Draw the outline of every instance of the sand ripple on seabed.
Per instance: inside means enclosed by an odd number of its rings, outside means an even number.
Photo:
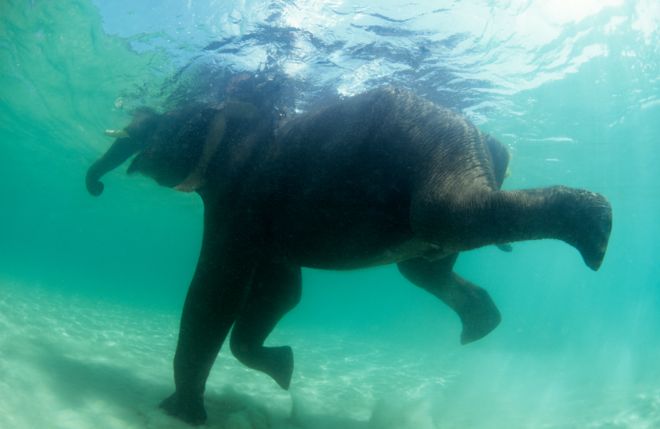
[[[175,346],[178,316],[139,311],[101,302],[93,302],[69,296],[59,296],[40,289],[4,284],[0,288],[0,428],[32,429],[36,427],[59,428],[165,428],[188,427],[164,416],[155,405],[171,391],[171,361]],[[384,353],[381,345],[351,342],[342,338],[316,339],[308,342],[289,332],[280,332],[272,343],[287,342],[295,348],[297,363],[292,394],[282,391],[265,375],[245,368],[224,351],[219,358],[209,381],[207,396],[209,427],[238,429],[263,428],[374,428],[368,422],[374,407],[394,389],[412,399],[445,382],[441,377],[421,377],[414,359],[408,357],[392,360],[391,353]],[[419,412],[416,403],[407,413],[413,415]],[[404,396],[396,395],[397,403]]]
[[[612,415],[606,418],[597,418],[590,424],[584,426],[590,429],[655,429],[660,428],[660,388],[649,393],[637,394],[624,406],[616,404],[609,404],[602,406],[607,409],[603,414],[607,411]]]
[[[559,398],[572,404],[577,411],[568,417],[550,394],[544,416],[525,409],[525,396],[542,387],[527,378],[518,358],[514,359],[519,380],[512,380],[506,365],[500,375],[509,382],[504,386],[494,377],[491,392],[497,392],[496,408],[483,399],[485,377],[492,374],[498,356],[485,356],[476,361],[471,374],[450,373],[445,367],[470,368],[468,364],[437,363],[435,356],[414,349],[408,350],[367,338],[339,336],[282,329],[275,332],[271,344],[290,344],[296,352],[296,367],[291,393],[282,391],[267,376],[243,367],[226,352],[221,353],[208,384],[207,401],[210,428],[239,429],[470,429],[509,427],[523,427],[531,429],[660,429],[660,389],[650,389],[647,393],[613,392],[608,402],[581,392],[574,392],[574,401],[562,393]],[[129,309],[101,302],[96,303],[68,296],[57,296],[38,289],[0,284],[0,428],[21,429],[46,428],[87,429],[190,428],[159,412],[156,404],[172,391],[171,361],[176,341],[178,316]],[[474,374],[477,367],[483,368],[484,374]]]
[[[345,414],[360,419],[367,419],[371,414],[371,409],[377,401],[385,399],[401,399],[420,400],[443,388],[449,377],[439,375],[439,371],[432,362],[417,351],[398,350],[395,344],[372,340],[326,335],[322,338],[317,337],[313,340],[297,340],[294,348],[297,352],[297,367],[294,379],[295,388],[293,392],[295,398],[319,411],[331,412],[340,403]]]
[[[166,351],[174,345],[174,318],[169,320],[160,316],[127,311],[118,307],[49,294],[37,289],[2,285],[0,289],[0,324],[2,328],[0,339],[0,428],[120,428],[145,427],[156,397],[166,395],[168,378],[163,377],[165,368],[169,369],[171,354]]]

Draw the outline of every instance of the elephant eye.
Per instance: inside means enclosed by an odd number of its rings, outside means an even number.
[[[155,152],[154,148],[150,148],[144,151],[143,150],[143,155],[145,158],[152,159],[155,157]]]

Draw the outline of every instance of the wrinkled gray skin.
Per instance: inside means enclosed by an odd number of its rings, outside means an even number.
[[[397,89],[378,89],[324,107],[290,121],[274,136],[257,121],[227,116],[226,132],[205,171],[203,186],[197,190],[205,205],[202,251],[185,301],[174,365],[176,392],[160,404],[168,413],[194,425],[206,421],[202,392],[212,364],[232,325],[231,350],[245,365],[268,373],[282,388],[289,388],[294,359],[290,347],[263,347],[264,341],[279,319],[299,302],[301,283],[300,267],[347,269],[395,263],[406,278],[441,299],[456,312],[463,322],[462,343],[481,338],[497,326],[501,316],[486,291],[451,271],[459,252],[493,244],[506,247],[508,242],[549,238],[562,240],[578,249],[589,268],[598,269],[605,254],[611,226],[611,208],[603,196],[591,192],[559,186],[532,190],[500,191],[509,157],[503,146],[455,113]],[[88,169],[87,186],[90,193],[97,196],[104,190],[99,178],[137,153],[128,172],[140,172],[171,188],[183,181],[198,163],[204,142],[217,111],[200,105],[160,115],[146,110],[137,113],[124,138],[117,139],[105,155]]]

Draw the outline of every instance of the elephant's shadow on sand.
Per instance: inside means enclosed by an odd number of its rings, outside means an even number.
[[[41,342],[34,344],[34,352],[17,357],[29,361],[32,366],[41,372],[43,383],[49,385],[62,407],[79,412],[98,413],[99,408],[107,407],[107,415],[125,422],[126,427],[152,427],[176,429],[193,427],[177,419],[170,417],[158,408],[158,404],[171,387],[164,383],[155,383],[144,378],[127,368],[107,363],[87,361],[70,356],[56,345]],[[214,428],[232,427],[251,429],[302,429],[308,427],[319,429],[342,427],[348,429],[369,429],[368,422],[337,416],[314,415],[294,416],[274,415],[256,399],[226,387],[221,393],[208,392],[207,405],[209,417],[205,427]],[[85,411],[85,405],[91,402],[100,402],[101,406]],[[103,427],[101,418],[98,424]]]

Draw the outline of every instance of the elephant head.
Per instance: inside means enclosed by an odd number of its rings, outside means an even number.
[[[91,195],[98,196],[103,192],[104,186],[100,179],[107,173],[120,165],[133,155],[143,148],[146,136],[157,120],[158,116],[155,112],[149,109],[144,108],[135,111],[133,120],[130,125],[121,130],[106,130],[105,134],[116,139],[107,152],[88,169],[86,176],[86,186],[88,191]]]
[[[104,155],[90,166],[86,176],[86,187],[90,194],[97,196],[103,192],[104,186],[100,180],[102,176],[121,165],[132,156],[136,154],[128,169],[129,174],[139,172],[153,178],[162,186],[173,187],[182,181],[192,169],[200,155],[204,132],[203,128],[207,125],[204,120],[206,116],[202,110],[191,113],[190,108],[161,114],[147,108],[142,108],[134,112],[132,122],[121,130],[107,130],[106,135],[117,138]]]

